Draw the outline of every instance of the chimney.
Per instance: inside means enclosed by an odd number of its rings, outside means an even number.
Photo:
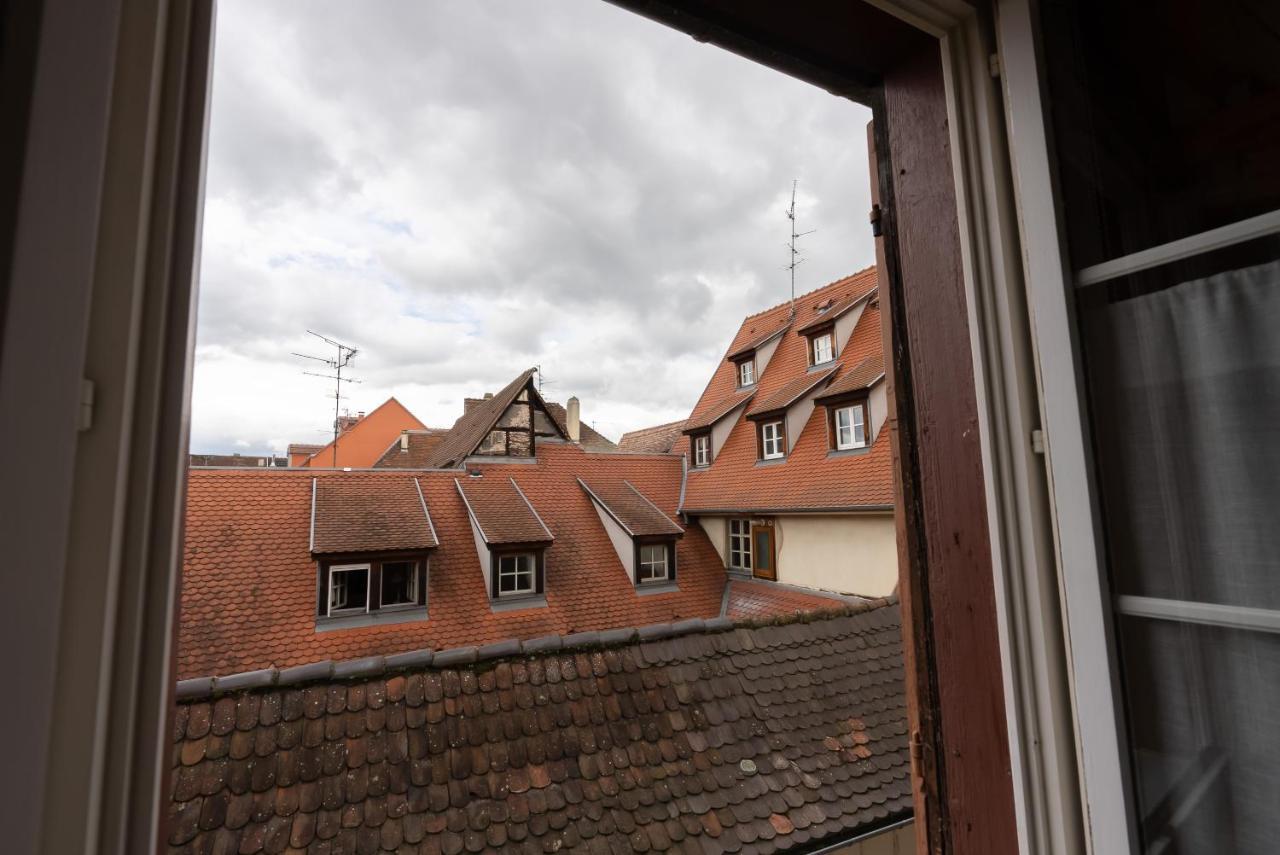
[[[485,393],[483,397],[479,399],[475,398],[464,398],[464,414],[471,412],[475,407],[493,398],[493,393]]]
[[[580,443],[580,404],[579,400],[575,395],[568,399],[566,407],[566,426],[568,435],[570,440],[575,443]]]
[[[399,441],[401,451],[406,453],[409,449],[409,435],[407,430],[402,430]]]

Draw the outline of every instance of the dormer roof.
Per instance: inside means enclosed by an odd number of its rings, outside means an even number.
[[[748,419],[765,414],[784,410],[802,398],[819,385],[823,383],[835,373],[837,365],[825,369],[800,375],[790,380],[772,393],[757,400],[746,414]]]
[[[804,335],[833,323],[836,319],[850,311],[870,298],[876,291],[874,283],[871,288],[860,294],[853,294],[837,299],[831,299],[823,302],[829,304],[824,307],[821,302],[811,310],[812,317],[808,319],[798,318],[801,323],[796,329],[796,335]]]
[[[415,477],[391,478],[368,478],[352,473],[352,477],[341,479],[312,478],[312,517],[310,549],[313,555],[373,552],[412,551],[436,548],[439,542],[420,484]]]
[[[664,513],[627,480],[619,479],[593,479],[589,482],[579,477],[578,482],[593,500],[599,505],[632,537],[668,535],[678,537],[683,535],[684,529]]]
[[[708,428],[750,400],[755,394],[755,389],[747,389],[734,392],[728,395],[717,404],[705,410],[699,415],[688,420],[685,424],[682,432],[686,434]]]
[[[750,338],[746,342],[735,348],[725,356],[727,361],[738,361],[748,356],[774,338],[785,332],[790,325],[788,320],[775,328],[766,330]]]
[[[507,544],[526,544],[549,543],[554,540],[552,533],[524,494],[512,478],[499,476],[454,478],[470,515],[486,544],[492,547]]]
[[[815,400],[819,402],[840,396],[868,389],[881,379],[885,373],[883,355],[878,353],[864,359],[851,369],[843,373],[826,388]]]

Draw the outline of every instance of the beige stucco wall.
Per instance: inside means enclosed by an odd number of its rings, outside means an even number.
[[[898,577],[897,553],[893,515],[887,513],[855,515],[774,515],[777,556],[778,582],[872,597],[886,596],[894,592]],[[716,549],[723,563],[727,558],[727,517],[699,516],[698,521]]]
[[[792,584],[872,597],[886,596],[892,593],[898,578],[897,554],[893,514],[844,515],[775,516],[778,581]]]
[[[913,823],[908,823],[895,829],[832,851],[841,855],[915,855],[915,835]]]
[[[727,518],[703,516],[698,518],[698,522],[705,532],[719,554],[722,564],[727,564]]]

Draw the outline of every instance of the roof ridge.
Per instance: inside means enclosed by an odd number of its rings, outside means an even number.
[[[825,289],[841,284],[875,269],[877,265],[873,264],[864,268],[838,279],[797,295],[794,299],[798,301]],[[757,318],[776,310],[787,306],[793,301],[788,299],[767,308],[745,316],[743,320],[743,324],[753,318]]]
[[[754,628],[831,620],[861,614],[897,604],[897,595],[838,606],[831,609],[758,619],[692,618],[670,623],[572,633],[566,635],[552,634],[531,639],[512,638],[480,646],[467,646],[438,651],[428,648],[391,655],[378,655],[343,661],[323,660],[282,669],[274,667],[259,670],[181,680],[176,684],[175,701],[193,701],[245,690],[285,686],[298,686],[319,681],[363,679],[391,672],[428,667],[442,669],[519,657],[575,650],[617,647],[702,633],[719,633],[741,628]]]

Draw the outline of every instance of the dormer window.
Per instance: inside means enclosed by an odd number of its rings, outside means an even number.
[[[495,558],[496,564],[497,583],[495,587],[498,598],[531,595],[538,593],[539,564],[540,553],[530,552],[499,554]]]
[[[663,541],[658,543],[640,544],[637,565],[637,580],[639,584],[658,583],[667,581],[670,577],[670,568],[673,563],[670,559],[674,546],[674,542]]]
[[[693,465],[696,467],[704,467],[709,466],[711,459],[711,436],[709,432],[695,435],[691,438],[693,450]]]
[[[834,359],[833,331],[828,331],[814,336],[811,340],[811,365],[820,365],[829,362]]]
[[[866,402],[863,401],[833,409],[833,437],[836,450],[847,450],[866,447],[867,443],[867,423]]]
[[[755,384],[755,366],[754,359],[753,358],[742,361],[738,365],[738,383],[739,387],[749,386]]]
[[[779,459],[785,457],[786,450],[785,425],[782,420],[761,422],[760,427],[760,457],[764,460]]]
[[[419,609],[426,605],[426,560],[396,558],[358,563],[322,562],[320,566],[321,593],[317,616],[322,619],[330,619],[363,616],[379,616],[389,612]]]

